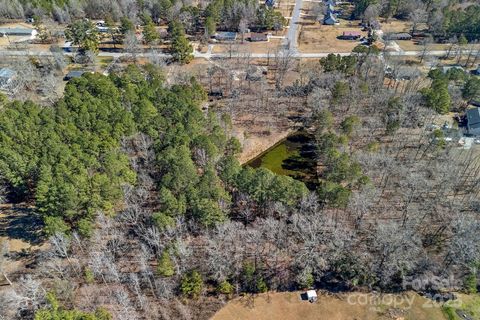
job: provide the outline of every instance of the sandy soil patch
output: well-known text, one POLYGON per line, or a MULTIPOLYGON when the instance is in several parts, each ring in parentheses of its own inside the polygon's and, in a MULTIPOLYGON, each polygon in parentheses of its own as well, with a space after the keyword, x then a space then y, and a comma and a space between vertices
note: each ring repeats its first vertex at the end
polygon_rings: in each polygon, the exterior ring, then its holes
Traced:
POLYGON ((367 320, 399 319, 406 320, 439 320, 446 319, 443 314, 439 305, 434 304, 428 300, 414 293, 408 293, 404 295, 387 295, 381 296, 369 294, 343 294, 334 296, 330 295, 321 295, 316 303, 311 303, 300 300, 300 292, 288 292, 284 293, 272 293, 259 295, 254 300, 244 297, 235 299, 230 302, 213 316, 212 320, 268 320, 272 319, 295 320, 315 319, 342 320, 348 319, 367 320), (410 309, 408 301, 412 301, 410 309))

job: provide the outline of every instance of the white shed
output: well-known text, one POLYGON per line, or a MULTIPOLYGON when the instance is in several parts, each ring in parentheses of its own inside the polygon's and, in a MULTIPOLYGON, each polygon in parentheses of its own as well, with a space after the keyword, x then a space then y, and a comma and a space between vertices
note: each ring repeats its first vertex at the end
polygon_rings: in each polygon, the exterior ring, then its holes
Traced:
POLYGON ((309 302, 313 302, 317 301, 317 294, 315 290, 308 290, 307 293, 307 298, 309 302))

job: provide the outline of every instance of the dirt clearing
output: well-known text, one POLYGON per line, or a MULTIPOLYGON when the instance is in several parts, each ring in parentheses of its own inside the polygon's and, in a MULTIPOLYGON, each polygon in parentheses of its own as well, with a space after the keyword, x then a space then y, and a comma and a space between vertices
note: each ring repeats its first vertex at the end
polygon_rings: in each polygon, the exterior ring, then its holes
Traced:
POLYGON ((409 292, 402 295, 387 295, 356 293, 334 295, 319 295, 317 302, 311 303, 301 300, 300 296, 301 292, 288 292, 284 293, 273 293, 258 295, 254 300, 246 297, 238 298, 230 302, 212 317, 213 320, 268 320, 273 319, 294 320, 317 319, 340 320, 382 320, 386 319, 407 320, 441 320, 446 319, 440 306, 414 293, 409 292))

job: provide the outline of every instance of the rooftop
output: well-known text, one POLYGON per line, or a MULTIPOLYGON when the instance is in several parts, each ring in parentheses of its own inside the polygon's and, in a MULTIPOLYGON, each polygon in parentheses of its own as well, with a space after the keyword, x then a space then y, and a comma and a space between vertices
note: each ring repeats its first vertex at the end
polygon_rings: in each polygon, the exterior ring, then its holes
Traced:
POLYGON ((237 33, 235 32, 218 32, 215 34, 215 38, 218 39, 228 39, 235 40, 237 36, 237 33))
POLYGON ((345 36, 361 36, 361 33, 357 31, 344 31, 343 34, 345 36))
POLYGON ((468 124, 469 127, 471 127, 475 125, 480 124, 480 108, 476 107, 477 108, 472 108, 467 110, 466 112, 468 124))
POLYGON ((16 72, 10 69, 6 68, 1 68, 0 71, 0 78, 13 78, 11 77, 15 76, 16 72))
POLYGON ((5 28, 0 27, 0 33, 5 34, 20 34, 31 35, 33 32, 34 34, 35 29, 22 28, 16 27, 18 28, 5 28))

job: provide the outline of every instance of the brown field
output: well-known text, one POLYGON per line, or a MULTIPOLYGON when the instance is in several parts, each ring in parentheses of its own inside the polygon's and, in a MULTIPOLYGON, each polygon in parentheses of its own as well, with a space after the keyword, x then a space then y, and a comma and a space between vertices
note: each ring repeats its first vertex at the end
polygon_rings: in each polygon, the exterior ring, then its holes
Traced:
MULTIPOLYGON (((245 40, 244 43, 241 43, 241 40, 236 43, 232 44, 217 44, 213 45, 212 53, 228 53, 231 49, 233 52, 240 51, 238 52, 258 53, 262 53, 275 52, 279 45, 281 45, 283 39, 275 38, 276 39, 271 39, 267 42, 252 42, 245 40)), ((277 36, 281 36, 280 32, 277 36)))
MULTIPOLYGON (((306 53, 317 52, 351 52, 353 48, 360 43, 357 41, 336 39, 345 31, 360 31, 360 28, 356 26, 355 21, 349 24, 346 20, 341 20, 341 24, 337 26, 332 26, 322 25, 318 22, 314 23, 305 23, 301 26, 298 40, 299 42, 299 50, 306 53)), ((367 35, 367 32, 362 32, 363 37, 367 35)))
MULTIPOLYGON (((422 45, 417 42, 419 41, 405 40, 399 40, 395 42, 400 46, 402 50, 407 51, 419 51, 423 50, 423 49, 422 45)), ((447 44, 442 44, 434 43, 428 45, 428 49, 431 50, 445 50, 447 49, 449 45, 447 44)))
MULTIPOLYGON (((358 43, 358 41, 346 40, 341 40, 336 37, 340 36, 345 31, 361 31, 359 26, 360 22, 359 20, 349 20, 339 19, 339 24, 334 26, 323 25, 319 22, 317 22, 314 13, 314 8, 319 4, 315 2, 304 2, 303 4, 300 22, 298 40, 298 46, 300 51, 305 53, 322 52, 350 52, 358 43)), ((367 35, 367 32, 362 32, 363 37, 367 35)), ((344 8, 343 11, 348 11, 350 8, 344 8)))
POLYGON ((300 292, 287 292, 285 293, 271 293, 259 295, 254 299, 245 297, 234 299, 212 317, 212 320, 268 320, 272 319, 293 320, 320 319, 337 320, 385 320, 389 319, 404 320, 441 320, 446 319, 440 306, 414 293, 407 293, 403 295, 384 295, 356 294, 320 295, 317 302, 311 303, 300 300, 300 292), (406 300, 413 301, 410 309, 406 300), (349 303, 349 301, 358 301, 359 303, 349 303), (364 301, 370 301, 370 303, 360 303, 364 301), (399 302, 395 306, 395 301, 399 302))
POLYGON ((393 32, 397 32, 395 33, 402 32, 410 32, 411 30, 411 23, 406 21, 403 21, 395 19, 389 19, 387 23, 385 20, 380 21, 381 23, 381 28, 384 33, 393 32))

